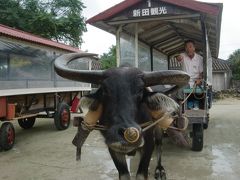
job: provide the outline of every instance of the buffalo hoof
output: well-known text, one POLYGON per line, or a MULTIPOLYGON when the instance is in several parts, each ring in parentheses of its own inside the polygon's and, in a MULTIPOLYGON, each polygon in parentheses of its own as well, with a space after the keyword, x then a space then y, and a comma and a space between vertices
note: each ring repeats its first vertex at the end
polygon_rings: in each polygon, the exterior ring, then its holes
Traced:
POLYGON ((125 175, 120 175, 119 180, 130 180, 131 179, 129 174, 123 174, 125 175))
POLYGON ((166 173, 164 169, 162 167, 161 169, 157 168, 155 171, 155 179, 158 180, 166 180, 167 178, 166 177, 166 173))
POLYGON ((143 176, 145 175, 139 174, 136 176, 136 180, 146 180, 148 179, 143 176))

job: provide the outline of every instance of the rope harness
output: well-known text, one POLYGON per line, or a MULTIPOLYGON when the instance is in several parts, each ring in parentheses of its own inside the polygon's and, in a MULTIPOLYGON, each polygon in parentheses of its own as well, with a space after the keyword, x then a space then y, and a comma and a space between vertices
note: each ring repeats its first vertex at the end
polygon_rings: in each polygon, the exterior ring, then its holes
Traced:
MULTIPOLYGON (((142 132, 144 132, 155 126, 159 123, 163 121, 168 117, 171 115, 167 113, 165 113, 162 117, 157 120, 153 120, 140 124, 140 126, 142 129, 143 127, 142 132)), ((84 121, 81 122, 81 123, 83 127, 85 127, 87 129, 92 130, 96 130, 105 131, 109 129, 107 126, 97 124, 95 125, 90 125, 88 124, 84 121)), ((180 131, 185 131, 188 125, 188 117, 187 119, 184 115, 183 117, 185 122, 184 123, 184 127, 182 128, 178 128, 173 126, 169 126, 168 128, 173 129, 180 131)), ((172 117, 174 118, 178 117, 176 116, 172 117)))
MULTIPOLYGON (((188 118, 180 113, 180 115, 178 116, 173 116, 173 117, 168 113, 165 113, 162 117, 156 120, 151 120, 147 122, 140 124, 140 126, 142 129, 143 127, 142 132, 144 132, 155 126, 159 123, 165 120, 167 117, 178 118, 176 117, 184 118, 184 127, 182 128, 178 128, 172 125, 167 128, 173 129, 179 131, 185 131, 187 129, 188 125, 188 118)), ((97 130, 104 131, 108 130, 108 127, 103 125, 98 124, 92 125, 85 123, 87 122, 81 121, 82 125, 87 129, 92 130, 97 130)), ((195 83, 191 91, 188 95, 180 104, 181 107, 188 99, 192 94, 195 94, 196 88, 197 87, 196 83, 195 83)), ((200 99, 204 98, 204 96, 205 96, 204 94, 201 98, 197 98, 200 99)))

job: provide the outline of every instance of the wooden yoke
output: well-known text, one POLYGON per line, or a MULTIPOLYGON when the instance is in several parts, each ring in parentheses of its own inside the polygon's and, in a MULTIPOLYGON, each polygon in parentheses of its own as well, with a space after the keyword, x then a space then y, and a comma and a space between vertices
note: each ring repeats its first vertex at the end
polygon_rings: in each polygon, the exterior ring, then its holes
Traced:
MULTIPOLYGON (((169 116, 165 116, 167 117, 161 121, 157 124, 157 126, 163 129, 167 129, 172 123, 174 120, 171 116, 172 115, 167 115, 169 116)), ((163 117, 166 113, 160 110, 149 110, 150 113, 153 119, 153 121, 155 121, 163 117)))
POLYGON ((102 104, 100 104, 98 105, 96 110, 93 110, 89 109, 89 110, 84 117, 84 122, 88 124, 87 125, 93 126, 91 125, 96 125, 98 120, 99 120, 102 114, 103 109, 102 104))

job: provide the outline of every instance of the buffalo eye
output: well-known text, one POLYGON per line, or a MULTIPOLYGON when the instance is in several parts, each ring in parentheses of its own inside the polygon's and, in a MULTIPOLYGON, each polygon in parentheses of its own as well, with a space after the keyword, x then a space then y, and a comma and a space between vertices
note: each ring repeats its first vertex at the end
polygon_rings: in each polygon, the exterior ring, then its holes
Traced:
POLYGON ((102 90, 102 96, 107 97, 105 96, 110 96, 110 91, 108 87, 107 89, 107 87, 103 85, 101 88, 102 90))
POLYGON ((142 99, 143 95, 143 88, 141 87, 139 88, 137 88, 134 94, 136 94, 134 96, 136 97, 138 101, 142 99))

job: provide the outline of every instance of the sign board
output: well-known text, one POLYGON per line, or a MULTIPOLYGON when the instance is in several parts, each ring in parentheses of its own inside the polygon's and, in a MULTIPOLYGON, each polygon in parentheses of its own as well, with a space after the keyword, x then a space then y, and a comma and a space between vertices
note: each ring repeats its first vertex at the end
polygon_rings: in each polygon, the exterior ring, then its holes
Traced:
POLYGON ((152 16, 156 16, 161 15, 168 14, 171 9, 169 6, 161 4, 160 3, 155 1, 148 0, 144 3, 143 3, 139 6, 131 10, 131 12, 129 14, 130 16, 135 17, 141 17, 152 16))

